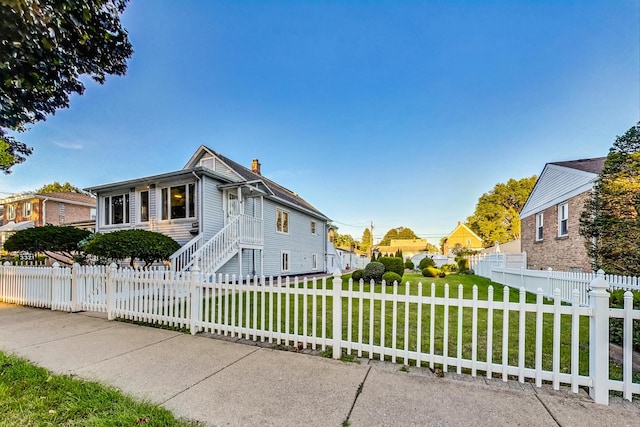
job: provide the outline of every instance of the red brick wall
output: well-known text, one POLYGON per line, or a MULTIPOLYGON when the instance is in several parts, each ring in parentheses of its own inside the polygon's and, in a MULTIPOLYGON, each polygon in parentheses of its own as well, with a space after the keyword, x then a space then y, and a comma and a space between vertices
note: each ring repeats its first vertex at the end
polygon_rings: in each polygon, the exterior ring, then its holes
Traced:
POLYGON ((558 206, 554 205, 544 210, 544 216, 543 241, 535 242, 536 224, 536 214, 523 219, 521 225, 522 250, 527 252, 527 264, 529 269, 546 269, 550 267, 555 270, 562 271, 569 271, 579 269, 583 271, 592 271, 591 265, 585 249, 585 240, 579 233, 579 221, 585 202, 590 197, 590 192, 584 192, 568 200, 569 207, 568 228, 568 235, 564 237, 558 237, 558 206))

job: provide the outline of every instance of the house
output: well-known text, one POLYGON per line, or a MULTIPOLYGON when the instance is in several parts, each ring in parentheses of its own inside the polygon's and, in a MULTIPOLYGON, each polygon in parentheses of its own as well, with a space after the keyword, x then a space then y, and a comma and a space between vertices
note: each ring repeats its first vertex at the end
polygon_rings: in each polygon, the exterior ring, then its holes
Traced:
POLYGON ((483 254, 500 253, 510 253, 517 254, 522 253, 522 248, 521 239, 517 239, 512 241, 501 244, 497 244, 488 248, 484 248, 479 252, 483 254))
POLYGON ((591 271, 591 263, 586 251, 584 238, 579 234, 579 221, 596 179, 603 168, 606 157, 593 158, 550 163, 546 164, 520 214, 522 250, 526 252, 528 269, 546 269, 550 267, 555 270, 566 271, 591 271))
POLYGON ((398 251, 402 251, 403 258, 409 258, 422 253, 426 255, 428 252, 427 239, 390 239, 389 245, 381 246, 379 245, 374 247, 380 254, 394 256, 398 251))
POLYGON ((173 238, 183 247, 171 257, 172 268, 178 271, 191 270, 196 263, 203 274, 229 274, 282 276, 324 272, 326 268, 328 218, 295 193, 262 176, 260 162, 255 158, 249 169, 205 146, 200 146, 181 170, 157 175, 91 187, 86 189, 97 196, 98 208, 96 228, 99 233, 125 229, 143 229, 162 233, 173 238))
POLYGON ((445 255, 450 255, 456 247, 474 251, 478 251, 483 249, 482 240, 478 235, 465 225, 459 221, 456 227, 449 235, 442 239, 442 253, 445 255))
POLYGON ((81 225, 85 228, 93 228, 96 212, 96 199, 88 194, 66 192, 41 194, 33 193, 20 194, 0 199, 0 206, 3 212, 2 222, 0 226, 0 244, 4 245, 7 238, 16 231, 28 228, 48 225, 72 225, 77 226, 81 225))

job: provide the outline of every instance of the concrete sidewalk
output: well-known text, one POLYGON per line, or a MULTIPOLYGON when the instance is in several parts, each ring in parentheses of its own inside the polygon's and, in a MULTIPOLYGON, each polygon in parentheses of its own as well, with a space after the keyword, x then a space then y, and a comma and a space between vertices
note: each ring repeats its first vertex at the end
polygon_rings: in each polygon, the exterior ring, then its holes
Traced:
POLYGON ((428 369, 410 368, 409 373, 400 371, 401 366, 378 362, 346 363, 329 359, 112 321, 91 313, 67 313, 16 306, 0 303, 0 350, 21 356, 56 373, 71 374, 117 387, 126 393, 164 406, 177 416, 201 421, 208 425, 406 426, 640 426, 640 405, 613 398, 610 406, 595 405, 584 392, 576 395, 567 390, 553 391, 550 387, 536 388, 530 385, 448 373, 443 377, 436 376, 428 369))

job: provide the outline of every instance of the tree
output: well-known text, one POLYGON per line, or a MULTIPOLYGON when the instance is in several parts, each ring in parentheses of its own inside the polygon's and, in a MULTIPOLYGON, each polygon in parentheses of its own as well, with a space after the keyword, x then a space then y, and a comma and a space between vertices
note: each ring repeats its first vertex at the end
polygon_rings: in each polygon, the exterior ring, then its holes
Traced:
POLYGON ((23 251, 33 253, 45 253, 53 259, 61 263, 69 265, 78 258, 80 249, 79 245, 82 240, 87 238, 91 233, 87 230, 69 226, 57 226, 48 225, 41 227, 36 227, 18 231, 13 234, 5 241, 4 248, 8 251, 23 251))
POLYGON ((587 253, 591 257, 594 270, 603 269, 610 274, 640 276, 640 122, 623 134, 617 137, 605 161, 603 169, 596 181, 590 198, 586 203, 580 222, 580 234, 585 237, 587 253))
POLYGON ((520 221, 519 214, 535 185, 537 179, 535 175, 521 180, 509 179, 507 183, 499 183, 490 191, 482 195, 479 199, 473 215, 467 218, 467 226, 477 234, 483 241, 483 247, 493 246, 496 242, 503 243, 520 239, 520 221))
POLYGON ((402 227, 398 227, 389 230, 379 244, 381 246, 389 246, 391 240, 406 239, 417 239, 418 237, 410 228, 402 227))
POLYGON ((150 265, 157 261, 167 260, 180 246, 176 241, 169 237, 160 233, 136 229, 129 229, 127 230, 120 230, 104 234, 98 234, 92 239, 85 244, 84 249, 86 253, 94 255, 110 261, 121 261, 126 259, 130 259, 130 265, 133 266, 136 259, 140 260, 145 262, 145 266, 150 265))
POLYGON ((74 186, 68 182, 61 184, 57 181, 52 182, 54 183, 44 185, 44 186, 36 190, 35 189, 35 193, 41 194, 56 193, 60 192, 71 193, 83 193, 79 188, 74 186))
POLYGON ((373 245, 373 240, 370 229, 369 228, 365 228, 363 232, 362 239, 361 237, 360 249, 365 252, 368 252, 373 245))
POLYGON ((349 248, 353 247, 355 248, 359 247, 359 242, 355 241, 353 237, 348 234, 340 234, 336 232, 334 235, 334 246, 342 248, 349 248))
POLYGON ((6 133, 25 131, 27 125, 41 121, 58 109, 68 107, 70 94, 83 94, 85 87, 79 76, 87 75, 100 84, 104 83, 106 75, 123 75, 126 71, 126 62, 133 52, 126 30, 121 26, 120 17, 128 0, 1 0, 0 5, 0 33, 4 36, 0 46, 0 132, 0 170, 10 174, 12 165, 22 163, 33 150, 6 133))

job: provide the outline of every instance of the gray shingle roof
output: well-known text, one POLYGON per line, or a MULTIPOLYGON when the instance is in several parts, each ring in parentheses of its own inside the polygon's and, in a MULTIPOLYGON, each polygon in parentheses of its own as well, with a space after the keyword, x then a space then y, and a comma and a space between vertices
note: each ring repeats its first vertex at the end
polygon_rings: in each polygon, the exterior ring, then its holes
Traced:
POLYGON ((579 170, 596 174, 598 174, 602 171, 606 157, 599 157, 597 158, 592 158, 575 160, 571 161, 557 162, 549 163, 551 164, 565 167, 579 170))

